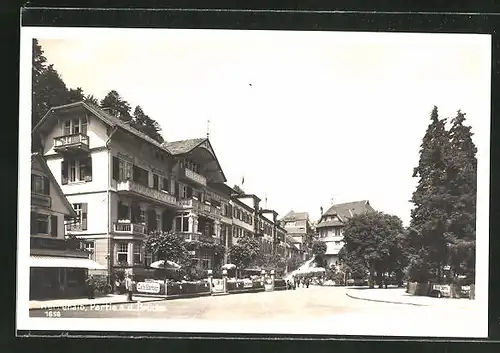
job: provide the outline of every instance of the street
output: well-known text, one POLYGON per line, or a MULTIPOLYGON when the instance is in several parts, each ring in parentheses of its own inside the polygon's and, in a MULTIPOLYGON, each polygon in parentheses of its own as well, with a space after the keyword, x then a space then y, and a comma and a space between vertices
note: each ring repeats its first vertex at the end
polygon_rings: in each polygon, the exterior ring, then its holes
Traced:
POLYGON ((144 303, 97 305, 93 307, 56 309, 52 310, 30 310, 30 317, 93 318, 119 318, 164 319, 164 323, 179 320, 189 320, 210 327, 212 322, 239 322, 251 324, 258 323, 259 327, 272 327, 273 323, 282 323, 288 327, 295 327, 298 333, 353 334, 352 329, 358 330, 355 334, 368 334, 367 326, 374 335, 381 331, 387 334, 408 335, 443 336, 449 337, 466 336, 472 333, 473 326, 471 322, 474 314, 474 302, 466 300, 438 299, 424 305, 415 305, 386 303, 352 298, 345 294, 353 293, 357 290, 338 287, 319 287, 313 286, 307 289, 301 287, 296 290, 228 295, 186 299, 166 300, 144 303))

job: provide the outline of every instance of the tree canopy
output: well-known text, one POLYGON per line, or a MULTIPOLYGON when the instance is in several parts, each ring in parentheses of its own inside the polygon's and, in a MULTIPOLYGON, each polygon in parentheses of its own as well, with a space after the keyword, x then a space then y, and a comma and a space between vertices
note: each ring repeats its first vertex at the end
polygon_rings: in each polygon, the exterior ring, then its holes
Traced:
POLYGON ((401 220, 396 216, 387 214, 380 212, 372 212, 370 213, 356 215, 349 220, 346 225, 344 231, 344 247, 348 257, 350 256, 363 264, 370 271, 370 285, 372 287, 375 274, 380 283, 382 274, 393 270, 396 254, 399 250, 398 241, 404 230, 401 220))
MULTIPOLYGON (((109 112, 124 121, 130 123, 130 125, 160 143, 165 142, 160 133, 161 127, 158 122, 147 115, 140 106, 136 107, 132 116, 130 104, 115 90, 111 90, 100 102, 98 98, 92 95, 86 95, 81 87, 74 88, 68 88, 54 66, 48 63, 42 48, 35 38, 33 44, 32 75, 32 126, 35 126, 51 107, 59 106, 80 101, 84 101, 103 108, 108 108, 109 112)), ((39 146, 38 142, 34 141, 33 149, 36 150, 39 146)))
POLYGON ((231 262, 236 265, 239 269, 243 269, 248 267, 257 257, 260 251, 260 246, 259 242, 255 239, 248 236, 244 236, 239 238, 237 243, 232 245, 229 249, 229 254, 231 262))

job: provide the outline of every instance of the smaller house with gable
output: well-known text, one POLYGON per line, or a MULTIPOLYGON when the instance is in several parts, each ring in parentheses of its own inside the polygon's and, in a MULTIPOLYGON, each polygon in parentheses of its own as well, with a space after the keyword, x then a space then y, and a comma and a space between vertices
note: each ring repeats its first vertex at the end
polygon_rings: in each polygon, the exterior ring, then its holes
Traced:
POLYGON ((339 259, 338 255, 344 244, 343 239, 343 230, 348 220, 354 216, 371 212, 375 212, 368 200, 359 201, 337 204, 332 205, 324 214, 321 207, 321 217, 316 227, 318 238, 326 243, 327 247, 325 258, 328 267, 338 264, 339 259))

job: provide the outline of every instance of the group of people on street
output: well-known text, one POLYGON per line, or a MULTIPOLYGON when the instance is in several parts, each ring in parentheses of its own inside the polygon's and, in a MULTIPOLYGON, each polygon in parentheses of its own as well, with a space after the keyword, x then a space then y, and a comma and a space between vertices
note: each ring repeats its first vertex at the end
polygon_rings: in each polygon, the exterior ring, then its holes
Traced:
MULTIPOLYGON (((131 275, 127 273, 124 278, 123 283, 125 288, 125 292, 127 296, 127 301, 132 301, 133 287, 134 283, 131 275)), ((86 280, 87 294, 87 299, 95 299, 96 281, 91 273, 86 280)), ((115 285, 115 290, 122 286, 122 283, 116 278, 115 285)))
POLYGON ((287 281, 287 289, 289 290, 293 289, 294 290, 302 285, 302 288, 309 288, 310 283, 310 279, 308 278, 300 278, 296 279, 295 277, 292 277, 291 281, 289 278, 287 281))

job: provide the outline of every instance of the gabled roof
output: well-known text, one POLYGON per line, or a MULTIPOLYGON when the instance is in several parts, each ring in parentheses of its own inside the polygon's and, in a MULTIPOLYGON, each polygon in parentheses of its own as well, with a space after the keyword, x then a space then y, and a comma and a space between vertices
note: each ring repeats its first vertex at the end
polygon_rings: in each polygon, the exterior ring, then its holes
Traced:
POLYGON ((79 107, 86 109, 111 127, 118 127, 132 134, 171 154, 169 150, 165 148, 162 144, 140 131, 134 128, 114 115, 110 114, 101 108, 91 103, 83 101, 50 108, 49 110, 33 129, 33 133, 39 130, 41 126, 55 114, 52 113, 59 111, 79 107))
POLYGON ((59 184, 52 173, 45 160, 39 153, 31 153, 31 160, 32 166, 35 161, 39 161, 38 162, 44 173, 50 180, 50 184, 54 187, 56 192, 61 199, 64 205, 67 209, 67 213, 66 215, 73 218, 78 217, 72 206, 64 194, 59 184))
POLYGON ((292 210, 286 214, 282 219, 282 220, 286 221, 303 220, 307 220, 309 219, 309 215, 308 212, 295 212, 292 210))
POLYGON ((218 172, 220 172, 223 182, 227 181, 221 166, 216 156, 212 146, 208 138, 198 138, 194 139, 181 140, 172 142, 164 142, 163 147, 167 149, 171 154, 175 156, 182 157, 189 154, 197 149, 198 147, 203 148, 210 153, 214 160, 217 166, 218 172))
POLYGON ((359 201, 337 204, 333 205, 326 211, 322 217, 322 221, 318 224, 317 227, 333 226, 344 225, 342 224, 355 215, 363 214, 375 211, 371 206, 368 200, 359 201), (337 216, 338 220, 327 221, 323 221, 326 216, 337 216))
POLYGON ((204 138, 198 138, 196 139, 192 139, 184 140, 169 142, 164 142, 163 145, 168 150, 174 155, 180 155, 188 153, 205 141, 208 139, 204 138))

